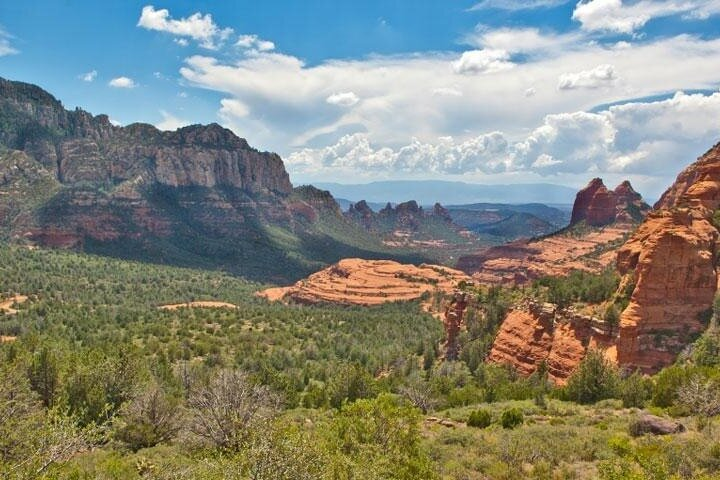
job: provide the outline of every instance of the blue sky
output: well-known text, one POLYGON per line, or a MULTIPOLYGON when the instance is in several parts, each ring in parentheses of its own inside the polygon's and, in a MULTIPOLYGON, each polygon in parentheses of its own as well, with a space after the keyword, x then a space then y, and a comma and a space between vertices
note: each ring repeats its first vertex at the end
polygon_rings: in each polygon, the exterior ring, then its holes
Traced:
POLYGON ((593 176, 603 176, 610 184, 629 177, 642 192, 655 197, 684 166, 720 139, 720 0, 551 0, 339 1, 232 2, 27 0, 0 3, 0 76, 38 84, 58 97, 69 108, 79 106, 96 114, 107 113, 116 123, 149 122, 167 130, 191 123, 220 122, 259 148, 281 153, 295 182, 318 181, 356 182, 395 178, 440 178, 488 183, 543 181, 579 186, 593 176))

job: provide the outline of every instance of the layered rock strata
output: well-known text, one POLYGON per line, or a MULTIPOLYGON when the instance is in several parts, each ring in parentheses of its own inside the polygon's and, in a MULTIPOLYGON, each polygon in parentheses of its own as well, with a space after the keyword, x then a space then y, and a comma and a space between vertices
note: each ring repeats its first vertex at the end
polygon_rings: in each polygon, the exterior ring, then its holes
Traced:
POLYGON ((571 309, 558 311, 554 305, 549 303, 541 304, 532 302, 510 312, 504 321, 490 351, 488 358, 489 362, 511 364, 522 376, 533 374, 544 361, 547 367, 549 379, 557 384, 564 384, 585 355, 588 348, 597 348, 606 349, 611 346, 614 336, 608 325, 594 317, 577 313, 571 309))
POLYGON ((388 260, 368 260, 349 258, 313 274, 289 287, 273 288, 262 291, 259 295, 272 301, 287 300, 303 304, 332 303, 346 305, 377 305, 388 302, 418 300, 426 294, 435 292, 450 293, 463 281, 470 281, 469 277, 462 272, 441 266, 423 264, 418 266, 400 263, 388 260))

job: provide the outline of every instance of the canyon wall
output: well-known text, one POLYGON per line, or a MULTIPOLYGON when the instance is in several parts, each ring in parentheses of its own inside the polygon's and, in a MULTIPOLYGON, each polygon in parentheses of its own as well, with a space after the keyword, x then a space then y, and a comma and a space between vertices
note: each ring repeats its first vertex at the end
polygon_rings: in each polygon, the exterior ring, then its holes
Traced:
POLYGON ((706 328, 717 287, 718 230, 714 215, 720 204, 720 143, 683 171, 655 205, 656 209, 618 252, 617 266, 628 282, 635 284, 628 307, 622 313, 617 344, 617 356, 619 364, 638 368, 647 373, 652 373, 672 363, 683 348, 706 328))

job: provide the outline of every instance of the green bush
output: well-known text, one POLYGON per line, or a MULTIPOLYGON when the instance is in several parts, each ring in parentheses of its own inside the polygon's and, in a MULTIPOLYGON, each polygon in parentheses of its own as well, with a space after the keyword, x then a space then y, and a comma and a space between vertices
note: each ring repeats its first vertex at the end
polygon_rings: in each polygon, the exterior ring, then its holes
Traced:
POLYGON ((506 429, 512 429, 520 425, 524 422, 524 418, 523 414, 521 410, 517 408, 511 408, 503 411, 501 418, 501 425, 506 429))
POLYGON ((652 392, 652 405, 665 408, 672 406, 677 398, 677 391, 687 380, 690 376, 687 368, 678 365, 674 365, 664 369, 654 377, 655 382, 652 392))
POLYGON ((492 421, 492 417, 489 411, 485 409, 479 409, 471 412, 467 422, 468 426, 480 428, 485 428, 491 425, 492 421))
POLYGON ((603 318, 606 323, 611 326, 615 327, 619 324, 621 312, 619 310, 617 306, 613 305, 609 305, 605 310, 603 318))
POLYGON ((565 392, 568 398, 579 403, 586 404, 592 403, 609 398, 613 398, 618 394, 619 382, 619 376, 616 367, 608 360, 604 357, 603 353, 595 350, 589 350, 586 356, 569 379, 566 388, 565 392))
POLYGON ((642 375, 637 372, 635 372, 621 382, 620 389, 620 397, 623 403, 623 407, 628 408, 636 407, 637 408, 642 408, 649 399, 652 392, 652 383, 649 379, 645 379, 642 375))
POLYGON ((614 269, 608 269, 600 274, 593 274, 577 270, 572 271, 567 277, 546 276, 536 280, 533 285, 535 288, 546 287, 548 300, 563 308, 577 301, 592 303, 600 303, 610 299, 618 288, 620 279, 614 269))

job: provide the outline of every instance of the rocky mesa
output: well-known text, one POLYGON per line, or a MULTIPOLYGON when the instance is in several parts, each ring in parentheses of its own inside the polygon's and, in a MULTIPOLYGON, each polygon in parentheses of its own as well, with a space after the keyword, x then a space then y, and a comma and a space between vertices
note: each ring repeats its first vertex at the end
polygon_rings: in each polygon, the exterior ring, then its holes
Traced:
POLYGON ((304 304, 331 303, 346 305, 377 305, 388 302, 416 300, 436 291, 447 294, 455 290, 460 282, 471 280, 463 272, 437 265, 422 264, 418 266, 387 260, 367 260, 356 258, 348 258, 313 274, 289 287, 271 288, 258 293, 271 301, 286 300, 304 304))

